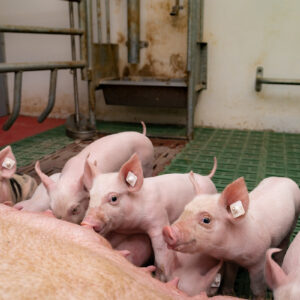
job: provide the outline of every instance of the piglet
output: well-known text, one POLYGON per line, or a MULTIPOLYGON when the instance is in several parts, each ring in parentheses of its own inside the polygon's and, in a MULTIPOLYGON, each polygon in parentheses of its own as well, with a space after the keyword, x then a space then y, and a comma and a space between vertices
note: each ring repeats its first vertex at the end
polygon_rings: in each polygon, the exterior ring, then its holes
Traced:
POLYGON ((5 202, 14 204, 20 201, 30 198, 34 192, 37 186, 35 179, 28 175, 24 174, 16 174, 16 170, 17 166, 15 157, 10 146, 8 146, 0 151, 0 204, 5 202))
MULTIPOLYGON (((19 210, 29 211, 36 212, 41 212, 50 209, 50 198, 45 187, 43 183, 40 183, 33 194, 30 199, 21 201, 14 205, 15 208, 19 210)), ((61 173, 56 173, 50 176, 50 177, 53 182, 57 182, 59 178, 61 173)))
MULTIPOLYGON (((124 233, 128 234, 137 233, 145 233, 150 237, 154 253, 158 276, 163 280, 169 279, 176 263, 174 252, 169 250, 163 240, 162 233, 162 228, 177 219, 186 204, 194 198, 195 192, 193 185, 189 179, 189 174, 167 174, 148 178, 144 178, 141 162, 137 154, 134 154, 121 168, 118 173, 103 173, 98 170, 94 164, 87 160, 85 165, 84 182, 90 193, 90 201, 88 210, 82 224, 92 226, 94 230, 105 236, 112 231, 119 233, 124 233)), ((196 175, 196 179, 200 185, 202 193, 216 193, 216 189, 211 179, 216 169, 216 159, 215 164, 211 173, 207 176, 196 175)))
POLYGON ((250 275, 251 289, 256 298, 262 298, 265 290, 264 274, 263 274, 266 250, 271 247, 281 246, 287 242, 297 220, 300 208, 300 192, 297 184, 289 178, 272 177, 264 179, 249 195, 244 179, 241 177, 227 186, 221 194, 207 195, 199 195, 185 207, 184 211, 178 220, 170 227, 165 227, 163 232, 165 240, 170 248, 185 253, 194 253, 199 252, 208 254, 216 258, 234 262, 248 269, 250 275))
POLYGON ((120 167, 132 154, 136 152, 141 160, 145 176, 150 176, 152 173, 154 154, 153 146, 151 142, 146 136, 146 130, 143 123, 144 129, 143 134, 135 132, 125 132, 106 136, 97 140, 86 147, 80 153, 68 160, 62 170, 61 175, 56 183, 50 177, 43 173, 40 168, 38 161, 35 168, 50 197, 50 207, 56 217, 68 221, 79 224, 82 220, 88 207, 89 197, 88 192, 84 189, 83 180, 84 167, 87 156, 92 161, 97 163, 99 169, 102 173, 117 171, 120 167))
POLYGON ((281 268, 272 258, 272 254, 281 250, 277 249, 270 249, 267 251, 265 269, 265 276, 268 286, 273 290, 274 300, 298 300, 300 297, 300 234, 299 232, 289 247, 284 258, 283 263, 281 268))

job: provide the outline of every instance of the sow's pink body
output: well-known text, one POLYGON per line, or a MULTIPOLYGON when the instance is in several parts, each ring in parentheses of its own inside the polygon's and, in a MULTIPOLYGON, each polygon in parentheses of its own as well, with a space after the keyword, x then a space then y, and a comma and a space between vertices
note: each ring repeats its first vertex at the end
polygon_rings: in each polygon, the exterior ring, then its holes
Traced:
POLYGON ((165 227, 163 231, 165 240, 170 248, 181 252, 194 253, 198 251, 208 254, 218 259, 222 259, 234 262, 248 269, 250 277, 252 293, 258 298, 263 297, 265 289, 264 277, 263 273, 266 250, 271 247, 276 247, 287 243, 290 233, 294 226, 300 211, 300 192, 296 183, 288 178, 271 177, 263 180, 249 195, 243 178, 238 179, 226 187, 222 194, 208 195, 200 195, 187 205, 182 215, 171 227, 165 227), (239 210, 236 202, 241 201, 245 213, 235 218, 230 210, 230 205, 234 206, 235 212, 239 210))
POLYGON ((145 176, 151 176, 153 167, 154 151, 151 141, 143 134, 135 132, 122 132, 124 133, 113 134, 99 139, 89 145, 78 154, 67 161, 57 182, 54 181, 42 172, 39 167, 39 163, 36 164, 36 170, 48 192, 50 199, 50 207, 56 217, 65 220, 75 223, 80 223, 85 215, 89 200, 89 195, 84 188, 82 179, 83 177, 85 162, 88 156, 90 161, 97 164, 98 170, 104 173, 118 171, 120 167, 132 154, 136 152, 141 160, 145 176))
POLYGON ((265 269, 265 275, 268 286, 273 290, 274 300, 298 300, 300 297, 300 234, 299 232, 289 247, 284 258, 283 263, 281 268, 271 257, 273 253, 280 251, 280 249, 269 249, 267 253, 265 269))
MULTIPOLYGON (((62 221, 44 214, 19 211, 13 208, 0 204, 0 247, 2 255, 0 255, 0 275, 1 279, 0 292, 0 298, 5 300, 38 299, 131 299, 145 299, 204 300, 209 298, 204 294, 191 298, 180 292, 173 283, 165 284, 153 278, 146 269, 136 267, 131 264, 119 253, 111 248, 107 241, 93 231, 68 222, 62 221)), ((225 297, 216 297, 215 299, 234 299, 225 297)))
MULTIPOLYGON (((189 174, 168 174, 144 179, 140 161, 136 153, 123 165, 118 173, 110 173, 104 174, 96 170, 94 166, 87 161, 84 180, 86 185, 90 190, 90 204, 82 225, 93 227, 96 231, 105 236, 111 231, 128 234, 137 233, 147 233, 151 240, 155 256, 156 267, 158 267, 157 272, 162 280, 170 279, 176 262, 175 254, 172 250, 168 250, 162 235, 162 228, 177 219, 186 204, 194 198, 195 194, 195 190, 189 178, 189 174), (136 182, 132 185, 127 182, 127 177, 130 173, 136 175, 136 182)), ((214 173, 216 165, 209 176, 196 175, 198 181, 202 191, 206 193, 216 193, 216 188, 210 178, 214 173)))

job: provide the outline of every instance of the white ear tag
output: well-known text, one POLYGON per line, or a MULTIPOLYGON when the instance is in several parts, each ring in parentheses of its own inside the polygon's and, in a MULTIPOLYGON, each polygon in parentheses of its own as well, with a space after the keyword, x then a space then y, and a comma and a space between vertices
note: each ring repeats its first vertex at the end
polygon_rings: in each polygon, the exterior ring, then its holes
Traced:
POLYGON ((130 184, 130 186, 134 187, 136 183, 137 179, 137 176, 133 173, 130 171, 129 171, 126 178, 126 182, 130 184))
POLYGON ((230 209, 232 214, 234 218, 236 218, 240 216, 245 214, 245 212, 242 202, 239 200, 235 202, 230 205, 230 209))
POLYGON ((217 288, 220 287, 221 281, 221 274, 219 273, 217 273, 215 278, 212 284, 211 285, 212 288, 217 287, 217 288))
POLYGON ((12 169, 15 164, 15 161, 12 159, 8 157, 6 157, 3 162, 2 165, 2 167, 10 170, 11 169, 12 169))

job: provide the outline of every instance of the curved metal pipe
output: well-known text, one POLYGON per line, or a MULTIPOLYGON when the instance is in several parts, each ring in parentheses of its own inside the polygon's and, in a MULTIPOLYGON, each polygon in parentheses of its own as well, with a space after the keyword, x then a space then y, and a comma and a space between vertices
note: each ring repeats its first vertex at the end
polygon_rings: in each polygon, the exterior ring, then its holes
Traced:
POLYGON ((10 117, 5 123, 2 128, 4 129, 2 130, 8 130, 13 124, 19 115, 20 111, 21 104, 21 100, 22 82, 22 72, 20 71, 16 72, 15 71, 14 86, 14 98, 13 109, 12 113, 10 117))
POLYGON ((53 69, 55 70, 51 70, 50 81, 49 94, 48 103, 46 108, 38 118, 38 122, 40 123, 44 121, 53 109, 55 102, 56 89, 57 75, 57 69, 53 69))

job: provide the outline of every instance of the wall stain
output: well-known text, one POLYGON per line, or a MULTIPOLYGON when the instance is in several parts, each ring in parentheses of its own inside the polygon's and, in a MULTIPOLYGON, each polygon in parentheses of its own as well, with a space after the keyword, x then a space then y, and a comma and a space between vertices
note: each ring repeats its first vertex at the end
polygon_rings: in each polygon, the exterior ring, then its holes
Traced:
POLYGON ((123 33, 119 32, 117 34, 117 43, 120 44, 125 44, 125 37, 123 33))
POLYGON ((170 57, 170 64, 172 69, 174 73, 179 72, 183 70, 185 66, 184 63, 182 56, 179 54, 172 54, 170 57))

